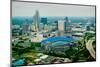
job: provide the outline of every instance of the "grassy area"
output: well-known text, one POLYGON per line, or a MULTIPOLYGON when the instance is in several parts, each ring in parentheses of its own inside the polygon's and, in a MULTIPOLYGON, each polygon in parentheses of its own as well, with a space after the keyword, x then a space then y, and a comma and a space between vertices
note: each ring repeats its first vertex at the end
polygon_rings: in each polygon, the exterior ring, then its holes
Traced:
POLYGON ((13 56, 16 60, 17 59, 21 57, 26 57, 24 56, 28 57, 26 56, 31 56, 35 58, 36 58, 36 53, 39 53, 41 51, 37 51, 36 48, 41 46, 40 43, 34 43, 32 42, 30 47, 24 48, 17 44, 16 45, 16 46, 11 47, 13 48, 12 51, 12 58, 13 56))

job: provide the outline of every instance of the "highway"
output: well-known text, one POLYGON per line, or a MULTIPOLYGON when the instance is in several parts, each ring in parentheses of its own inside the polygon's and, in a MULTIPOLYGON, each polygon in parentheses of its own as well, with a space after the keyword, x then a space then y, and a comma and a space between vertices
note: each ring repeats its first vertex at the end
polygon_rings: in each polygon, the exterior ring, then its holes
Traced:
POLYGON ((96 54, 92 44, 94 40, 94 38, 91 39, 87 41, 89 42, 86 43, 86 47, 89 52, 94 59, 96 58, 96 54))

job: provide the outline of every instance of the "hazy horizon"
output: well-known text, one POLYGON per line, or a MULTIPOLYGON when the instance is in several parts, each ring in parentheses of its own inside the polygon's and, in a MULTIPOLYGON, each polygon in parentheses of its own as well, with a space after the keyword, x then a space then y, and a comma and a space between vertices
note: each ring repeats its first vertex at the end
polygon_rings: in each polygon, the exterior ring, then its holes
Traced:
POLYGON ((91 17, 95 17, 95 7, 91 6, 83 6, 69 5, 54 4, 40 3, 36 3, 22 2, 12 1, 12 16, 34 16, 36 10, 40 11, 39 12, 39 15, 42 16, 82 16, 85 17, 83 16, 89 17, 87 16, 91 17))

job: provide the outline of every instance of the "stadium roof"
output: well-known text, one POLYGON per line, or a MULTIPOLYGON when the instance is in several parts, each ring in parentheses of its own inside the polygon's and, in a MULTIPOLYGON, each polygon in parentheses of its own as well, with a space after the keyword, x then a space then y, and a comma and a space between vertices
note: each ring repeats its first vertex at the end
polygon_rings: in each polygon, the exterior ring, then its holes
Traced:
POLYGON ((76 37, 68 36, 58 36, 56 37, 52 37, 42 41, 43 44, 51 43, 59 41, 61 41, 64 42, 62 41, 67 42, 73 42, 78 39, 74 38, 76 37))

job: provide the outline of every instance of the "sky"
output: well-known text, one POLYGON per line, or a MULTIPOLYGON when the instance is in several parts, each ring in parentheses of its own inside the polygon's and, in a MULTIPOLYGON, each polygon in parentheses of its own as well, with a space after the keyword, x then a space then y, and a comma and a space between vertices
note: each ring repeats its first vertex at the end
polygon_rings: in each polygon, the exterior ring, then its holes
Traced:
POLYGON ((31 2, 21 2, 13 1, 12 4, 12 16, 34 16, 34 15, 37 9, 39 11, 39 15, 42 16, 91 16, 91 17, 95 16, 95 7, 93 6, 85 6, 73 5, 69 5, 55 4, 40 3, 37 3, 33 2, 35 3, 31 2))

